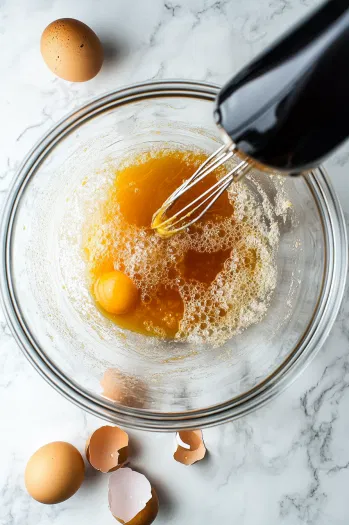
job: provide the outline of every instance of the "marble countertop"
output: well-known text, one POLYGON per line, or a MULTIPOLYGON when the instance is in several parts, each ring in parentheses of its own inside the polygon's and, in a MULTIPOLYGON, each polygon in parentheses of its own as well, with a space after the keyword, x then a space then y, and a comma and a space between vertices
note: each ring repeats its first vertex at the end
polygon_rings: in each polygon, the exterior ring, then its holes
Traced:
MULTIPOLYGON (((2 202, 22 158, 41 135, 66 113, 92 97, 119 86, 147 79, 188 78, 222 83, 251 57, 319 2, 312 0, 99 0, 0 0, 0 197, 2 202), (53 77, 40 57, 39 42, 41 32, 48 23, 59 17, 72 17, 80 19, 92 27, 102 39, 106 50, 106 61, 102 71, 94 80, 84 84, 72 84, 53 77)), ((266 407, 244 419, 204 432, 209 454, 207 461, 187 469, 171 458, 173 435, 129 432, 136 446, 132 464, 146 473, 157 488, 162 503, 157 524, 208 524, 229 523, 249 525, 346 525, 349 521, 349 334, 348 327, 349 297, 347 293, 338 318, 330 336, 312 364, 290 388, 266 407)), ((53 440, 68 440, 82 450, 86 436, 102 422, 72 405, 44 382, 25 359, 13 339, 0 311, 0 525, 70 525, 75 523, 112 525, 115 521, 109 512, 107 504, 107 477, 89 472, 82 488, 71 500, 56 506, 40 505, 28 497, 23 484, 23 473, 27 458, 40 445, 53 440)), ((347 217, 349 213, 349 143, 331 159, 327 166, 347 217)))

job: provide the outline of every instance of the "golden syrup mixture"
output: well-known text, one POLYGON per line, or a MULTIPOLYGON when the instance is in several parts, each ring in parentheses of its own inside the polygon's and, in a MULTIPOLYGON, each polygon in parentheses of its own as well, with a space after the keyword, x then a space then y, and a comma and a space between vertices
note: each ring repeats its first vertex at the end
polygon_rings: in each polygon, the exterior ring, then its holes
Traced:
MULTIPOLYGON (((97 214, 87 218, 84 231, 84 243, 91 293, 95 296, 98 284, 105 275, 116 270, 127 275, 138 289, 138 299, 134 307, 127 312, 119 315, 102 312, 123 328, 154 336, 220 344, 249 325, 259 321, 265 313, 275 282, 274 255, 261 224, 261 213, 245 187, 239 184, 234 187, 240 189, 237 214, 233 191, 224 193, 200 222, 187 231, 163 240, 150 228, 152 217, 171 193, 185 180, 190 177, 207 156, 199 151, 162 149, 150 151, 129 159, 115 171, 115 180, 97 214)), ((200 194, 226 172, 222 167, 198 184, 180 202, 181 207, 200 194)))

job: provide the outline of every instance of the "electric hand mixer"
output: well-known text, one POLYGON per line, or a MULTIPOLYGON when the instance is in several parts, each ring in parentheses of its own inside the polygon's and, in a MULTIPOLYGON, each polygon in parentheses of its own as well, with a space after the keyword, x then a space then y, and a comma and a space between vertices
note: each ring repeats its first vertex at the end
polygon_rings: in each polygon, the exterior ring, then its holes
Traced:
POLYGON ((257 165, 260 169, 293 175, 302 174, 316 167, 338 146, 349 136, 349 11, 348 0, 330 0, 231 79, 218 93, 214 113, 215 120, 220 130, 224 144, 205 161, 194 174, 177 189, 154 215, 152 226, 162 237, 170 236, 187 228, 199 220, 229 186, 246 175, 251 168, 257 165), (237 159, 234 167, 201 195, 175 213, 169 214, 174 205, 180 203, 181 196, 210 173, 226 162, 237 159))

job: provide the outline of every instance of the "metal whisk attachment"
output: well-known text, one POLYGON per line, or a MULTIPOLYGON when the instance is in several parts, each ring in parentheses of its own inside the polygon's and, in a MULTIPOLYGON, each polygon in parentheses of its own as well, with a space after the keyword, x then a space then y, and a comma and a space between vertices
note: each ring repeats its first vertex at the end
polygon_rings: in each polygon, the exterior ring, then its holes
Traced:
POLYGON ((156 230, 159 235, 163 237, 169 237, 189 227, 199 220, 217 200, 221 195, 233 182, 238 180, 244 176, 251 168, 253 164, 245 160, 241 160, 238 164, 209 188, 196 198, 172 215, 169 215, 171 208, 178 202, 180 198, 194 186, 219 167, 233 157, 236 148, 232 143, 223 145, 210 156, 201 165, 194 174, 172 193, 159 210, 153 216, 151 227, 156 230))
POLYGON ((349 85, 349 75, 342 75, 339 81, 333 82, 339 72, 347 67, 349 48, 349 11, 348 0, 327 0, 299 24, 235 75, 217 94, 213 115, 226 143, 204 162, 192 177, 181 185, 166 201, 153 218, 152 227, 165 237, 181 231, 198 221, 228 187, 247 173, 250 167, 257 165, 262 171, 277 172, 293 175, 299 175, 315 168, 337 147, 349 136, 349 107, 347 100, 349 85), (229 160, 236 152, 239 162, 225 175, 199 196, 180 209, 179 199, 196 184, 203 180, 207 175, 229 160), (168 213, 176 203, 172 216, 168 213))

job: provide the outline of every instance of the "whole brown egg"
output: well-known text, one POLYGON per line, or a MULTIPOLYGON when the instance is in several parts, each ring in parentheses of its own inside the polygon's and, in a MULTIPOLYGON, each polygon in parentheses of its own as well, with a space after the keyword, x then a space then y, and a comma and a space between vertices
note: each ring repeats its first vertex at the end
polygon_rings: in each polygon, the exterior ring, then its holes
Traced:
POLYGON ((27 464, 25 472, 25 483, 28 493, 36 500, 45 504, 55 504, 64 501, 72 496, 80 487, 84 478, 85 467, 83 459, 79 451, 72 445, 66 442, 52 442, 40 448, 32 455, 27 464))
POLYGON ((103 61, 103 49, 100 40, 93 30, 83 23, 75 19, 69 18, 61 18, 49 24, 44 31, 41 38, 41 51, 44 61, 53 73, 63 79, 74 82, 83 82, 92 79, 100 71, 103 61))

